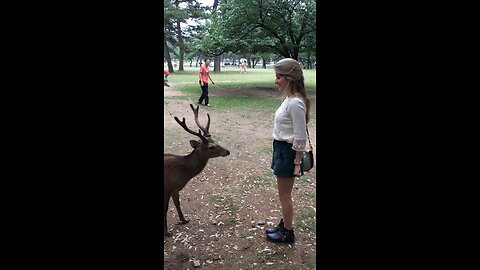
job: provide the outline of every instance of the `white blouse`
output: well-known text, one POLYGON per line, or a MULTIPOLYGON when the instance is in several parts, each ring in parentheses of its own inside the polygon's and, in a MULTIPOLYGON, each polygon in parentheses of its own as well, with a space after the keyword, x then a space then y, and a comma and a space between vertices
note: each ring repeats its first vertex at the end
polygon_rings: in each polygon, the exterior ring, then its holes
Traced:
POLYGON ((306 147, 307 136, 306 129, 306 107, 303 101, 297 97, 286 97, 279 108, 276 110, 275 114, 273 131, 272 136, 274 140, 283 141, 293 144, 292 149, 296 151, 304 151, 306 147))

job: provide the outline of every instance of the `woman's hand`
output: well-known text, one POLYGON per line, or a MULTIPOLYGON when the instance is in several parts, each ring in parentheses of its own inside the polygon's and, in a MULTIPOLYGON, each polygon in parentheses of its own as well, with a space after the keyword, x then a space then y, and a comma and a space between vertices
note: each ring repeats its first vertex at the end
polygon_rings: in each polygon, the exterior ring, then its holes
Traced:
POLYGON ((294 170, 293 175, 299 177, 301 176, 300 167, 300 165, 294 165, 294 170))

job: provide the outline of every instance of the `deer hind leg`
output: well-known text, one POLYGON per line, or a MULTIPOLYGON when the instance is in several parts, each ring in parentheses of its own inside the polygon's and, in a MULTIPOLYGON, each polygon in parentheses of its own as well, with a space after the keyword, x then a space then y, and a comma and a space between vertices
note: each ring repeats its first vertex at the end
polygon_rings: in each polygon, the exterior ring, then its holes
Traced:
POLYGON ((180 206, 179 195, 179 191, 175 191, 177 192, 172 193, 172 198, 177 210, 181 223, 184 224, 188 223, 189 221, 185 219, 185 218, 181 210, 180 206))
POLYGON ((164 195, 164 235, 167 236, 171 236, 171 234, 172 233, 168 232, 167 221, 168 208, 170 197, 165 194, 164 195))

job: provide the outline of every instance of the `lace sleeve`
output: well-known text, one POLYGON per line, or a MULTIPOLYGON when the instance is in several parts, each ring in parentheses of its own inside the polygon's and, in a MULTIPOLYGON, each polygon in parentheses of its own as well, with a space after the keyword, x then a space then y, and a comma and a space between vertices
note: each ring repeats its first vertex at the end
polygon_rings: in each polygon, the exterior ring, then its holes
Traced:
POLYGON ((305 151, 306 147, 306 140, 294 140, 293 143, 292 149, 296 151, 305 151))

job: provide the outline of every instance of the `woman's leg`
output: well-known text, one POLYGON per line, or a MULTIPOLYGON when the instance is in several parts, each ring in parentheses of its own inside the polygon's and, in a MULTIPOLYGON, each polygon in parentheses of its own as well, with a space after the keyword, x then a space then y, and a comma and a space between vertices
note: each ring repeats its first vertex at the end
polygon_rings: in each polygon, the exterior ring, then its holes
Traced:
POLYGON ((294 178, 277 177, 277 185, 280 202, 284 221, 284 227, 288 230, 292 230, 293 226, 293 216, 294 214, 293 209, 292 194, 292 190, 294 182, 294 178))

